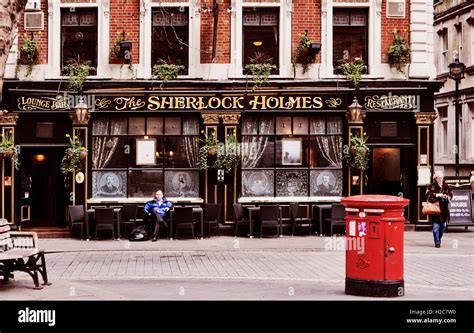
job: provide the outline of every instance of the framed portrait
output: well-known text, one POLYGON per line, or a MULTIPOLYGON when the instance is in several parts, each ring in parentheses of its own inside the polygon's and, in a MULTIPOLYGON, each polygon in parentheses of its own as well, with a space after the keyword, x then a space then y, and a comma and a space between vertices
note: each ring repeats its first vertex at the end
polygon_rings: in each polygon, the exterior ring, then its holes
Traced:
POLYGON ((199 171, 176 171, 165 171, 165 187, 164 185, 165 192, 168 197, 199 197, 199 171))
POLYGON ((92 184, 93 197, 126 197, 127 177, 126 171, 119 171, 112 170, 108 171, 93 171, 92 184))
POLYGON ((302 139, 292 138, 282 138, 282 165, 302 165, 302 139))
POLYGON ((342 170, 334 169, 328 169, 324 170, 311 170, 310 176, 311 188, 311 196, 342 196, 342 170))
POLYGON ((156 141, 155 139, 136 139, 136 165, 155 165, 156 141))

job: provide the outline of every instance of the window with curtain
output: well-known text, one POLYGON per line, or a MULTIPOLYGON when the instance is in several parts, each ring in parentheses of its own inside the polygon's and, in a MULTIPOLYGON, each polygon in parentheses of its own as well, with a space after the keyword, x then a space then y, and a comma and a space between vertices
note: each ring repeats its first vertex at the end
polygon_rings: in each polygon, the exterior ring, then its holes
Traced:
POLYGON ((242 196, 260 197, 285 196, 342 196, 342 170, 343 166, 342 137, 342 119, 338 117, 277 116, 247 116, 242 118, 242 196))
POLYGON ((167 197, 199 197, 199 170, 197 166, 199 149, 199 117, 161 117, 151 116, 147 117, 139 116, 128 117, 106 116, 98 116, 93 119, 92 132, 92 176, 93 180, 92 189, 93 197, 146 197, 151 196, 155 190, 162 189, 167 197), (145 141, 148 147, 153 150, 152 162, 145 165, 140 162, 142 151, 138 147, 139 141, 145 141))

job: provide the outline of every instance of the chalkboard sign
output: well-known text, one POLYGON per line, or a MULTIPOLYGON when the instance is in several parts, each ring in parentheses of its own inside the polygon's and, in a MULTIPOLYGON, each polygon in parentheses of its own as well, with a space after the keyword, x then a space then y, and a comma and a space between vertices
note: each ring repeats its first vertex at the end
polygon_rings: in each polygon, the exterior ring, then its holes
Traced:
POLYGON ((452 189, 453 197, 450 206, 450 225, 464 225, 473 224, 472 219, 472 194, 471 190, 452 189))

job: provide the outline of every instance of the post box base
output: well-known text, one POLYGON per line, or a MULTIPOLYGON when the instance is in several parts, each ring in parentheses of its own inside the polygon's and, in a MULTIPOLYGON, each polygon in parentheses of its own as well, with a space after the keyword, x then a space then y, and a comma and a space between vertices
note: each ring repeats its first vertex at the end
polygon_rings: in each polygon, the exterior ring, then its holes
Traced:
POLYGON ((379 297, 397 297, 404 296, 404 280, 365 280, 346 278, 345 289, 345 294, 358 296, 379 297))

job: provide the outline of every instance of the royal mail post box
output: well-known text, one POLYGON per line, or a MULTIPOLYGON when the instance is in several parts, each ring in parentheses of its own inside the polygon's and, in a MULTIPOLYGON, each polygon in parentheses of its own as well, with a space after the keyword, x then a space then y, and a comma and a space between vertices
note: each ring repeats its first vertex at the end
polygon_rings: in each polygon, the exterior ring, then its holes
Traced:
POLYGON ((395 297, 404 295, 403 249, 404 233, 404 207, 408 205, 409 200, 404 198, 384 195, 359 195, 341 199, 345 207, 346 231, 346 274, 345 293, 350 295, 384 297, 395 297))

